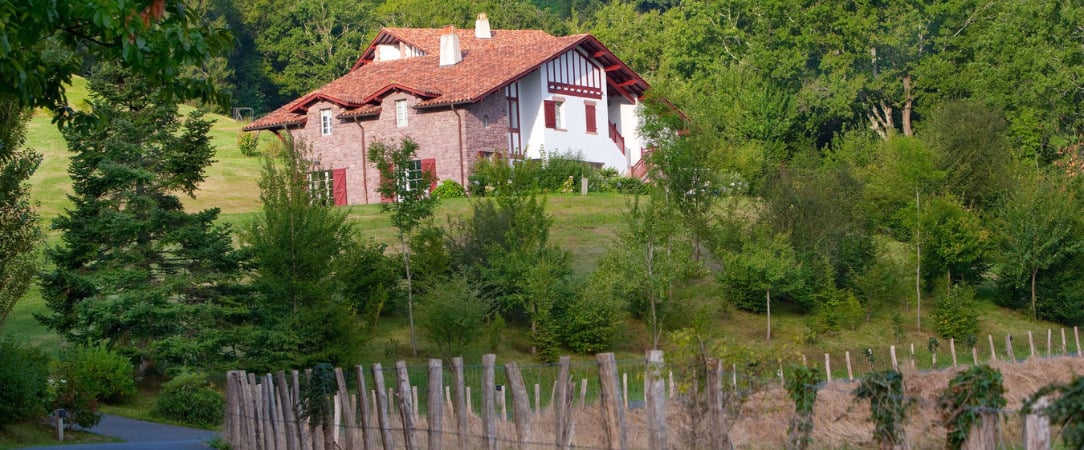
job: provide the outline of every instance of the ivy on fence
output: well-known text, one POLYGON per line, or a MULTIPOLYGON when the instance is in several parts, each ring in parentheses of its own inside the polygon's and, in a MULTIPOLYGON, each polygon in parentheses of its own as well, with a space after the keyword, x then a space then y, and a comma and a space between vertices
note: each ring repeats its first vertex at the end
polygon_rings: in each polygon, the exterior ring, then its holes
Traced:
POLYGON ((863 378, 853 392, 856 398, 869 400, 871 419, 874 423, 873 439, 881 449, 890 449, 905 442, 904 426, 907 410, 912 402, 903 396, 903 377, 901 372, 893 370, 872 372, 863 378))
POLYGON ((980 424, 984 414, 988 415, 1005 406, 1003 379, 1000 372, 986 365, 977 365, 957 374, 938 398, 942 415, 942 419, 947 432, 946 447, 950 449, 961 449, 973 426, 980 424))

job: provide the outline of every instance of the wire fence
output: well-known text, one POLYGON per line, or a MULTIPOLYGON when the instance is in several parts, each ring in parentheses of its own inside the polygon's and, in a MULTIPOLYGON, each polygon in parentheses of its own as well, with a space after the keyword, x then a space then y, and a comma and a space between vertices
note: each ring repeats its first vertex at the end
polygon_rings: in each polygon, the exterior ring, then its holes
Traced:
MULTIPOLYGON (((432 359, 429 366, 359 366, 347 371, 336 369, 337 394, 334 398, 334 412, 325 417, 303 418, 303 388, 311 374, 297 371, 258 375, 235 371, 227 375, 227 411, 225 437, 235 449, 298 449, 583 448, 784 448, 789 425, 796 412, 783 387, 785 375, 782 360, 777 371, 745 370, 737 364, 708 359, 696 367, 677 367, 645 359, 616 361, 612 354, 602 354, 594 361, 573 361, 564 357, 559 364, 499 364, 488 354, 482 364, 465 364, 458 357, 450 366, 432 359)), ((869 404, 853 396, 857 381, 870 372, 894 368, 904 373, 903 403, 909 405, 903 435, 908 448, 944 448, 946 431, 938 398, 953 376, 969 364, 989 364, 1004 374, 1007 404, 1004 408, 969 409, 984 416, 992 437, 975 448, 1022 448, 1024 420, 1020 413, 1024 400, 1046 385, 1067 382, 1084 370, 1079 346, 1059 343, 1051 330, 1046 349, 1006 337, 1000 347, 991 336, 976 346, 956 350, 954 341, 941 350, 932 345, 920 350, 911 345, 875 351, 856 350, 860 358, 849 353, 800 358, 827 380, 819 384, 814 413, 813 448, 862 448, 874 446, 869 404)), ((1052 439, 1048 428, 1044 439, 1052 439)))

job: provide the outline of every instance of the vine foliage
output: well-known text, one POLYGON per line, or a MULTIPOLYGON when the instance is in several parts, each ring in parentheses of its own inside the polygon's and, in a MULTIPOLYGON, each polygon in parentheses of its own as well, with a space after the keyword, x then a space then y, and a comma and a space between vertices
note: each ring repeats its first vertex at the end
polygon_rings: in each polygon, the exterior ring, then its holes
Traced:
POLYGON ((1051 420, 1061 428, 1061 437, 1066 448, 1084 448, 1084 377, 1076 377, 1068 384, 1051 384, 1039 390, 1026 401, 1021 411, 1022 416, 1036 413, 1048 416, 1051 420), (1053 396, 1057 397, 1045 407, 1036 406, 1040 399, 1053 396))
POLYGON ((817 369, 804 366, 796 366, 790 369, 789 375, 786 379, 786 389, 790 397, 795 403, 795 415, 791 420, 788 430, 787 449, 808 449, 812 441, 814 418, 813 412, 817 394, 818 386, 821 381, 820 373, 817 369))
POLYGON ((854 392, 856 399, 869 399, 871 418, 874 424, 873 438, 880 449, 891 449, 905 441, 904 424, 907 412, 911 402, 903 396, 903 376, 899 371, 891 370, 872 372, 862 379, 854 392))
POLYGON ((1000 372, 985 365, 977 365, 956 375, 939 397, 938 401, 943 423, 947 431, 946 449, 960 449, 966 440, 972 427, 980 424, 982 414, 1001 408, 1005 405, 1003 378, 1000 372))

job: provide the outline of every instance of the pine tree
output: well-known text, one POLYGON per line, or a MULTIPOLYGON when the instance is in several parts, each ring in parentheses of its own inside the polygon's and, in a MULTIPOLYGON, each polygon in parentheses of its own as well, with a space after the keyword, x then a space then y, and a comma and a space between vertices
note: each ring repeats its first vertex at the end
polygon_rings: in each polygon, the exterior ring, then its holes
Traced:
POLYGON ((69 150, 73 153, 69 169, 73 183, 72 207, 53 221, 64 243, 46 251, 54 268, 42 277, 43 296, 50 311, 37 318, 72 342, 106 342, 113 348, 143 361, 171 364, 209 363, 220 355, 228 336, 225 325, 236 312, 232 299, 237 292, 241 255, 233 249, 229 228, 215 225, 218 209, 186 213, 177 194, 193 195, 215 153, 207 135, 211 123, 195 111, 181 123, 175 103, 163 102, 158 88, 118 67, 105 65, 96 70, 89 81, 92 111, 63 131, 69 150))

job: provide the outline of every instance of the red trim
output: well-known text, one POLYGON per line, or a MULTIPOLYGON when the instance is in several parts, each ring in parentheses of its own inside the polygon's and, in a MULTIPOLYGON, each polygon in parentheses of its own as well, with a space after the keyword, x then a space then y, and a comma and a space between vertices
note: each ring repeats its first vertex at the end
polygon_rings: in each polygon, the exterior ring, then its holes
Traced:
POLYGON ((602 89, 598 88, 555 82, 550 82, 548 85, 548 91, 551 93, 563 94, 596 99, 601 99, 603 93, 602 89))
POLYGON ((372 102, 381 98, 386 94, 396 91, 401 91, 406 92, 418 97, 425 98, 433 98, 442 94, 439 92, 416 89, 396 83, 392 83, 384 87, 365 98, 360 103, 364 104, 372 102))
POLYGON ((311 93, 294 103, 294 107, 290 109, 290 112, 296 113, 299 111, 307 112, 309 106, 316 100, 322 100, 346 107, 355 107, 362 104, 345 101, 322 93, 311 93))
POLYGON ((546 128, 556 129, 556 102, 549 100, 544 100, 544 120, 546 128))
POLYGON ((332 169, 334 205, 338 206, 342 206, 347 204, 346 169, 332 169))
POLYGON ((586 128, 587 133, 597 133, 597 122, 596 105, 591 103, 585 104, 586 128))
POLYGON ((421 169, 423 173, 428 173, 431 179, 431 183, 428 191, 431 191, 437 187, 436 162, 435 158, 421 159, 421 169))

